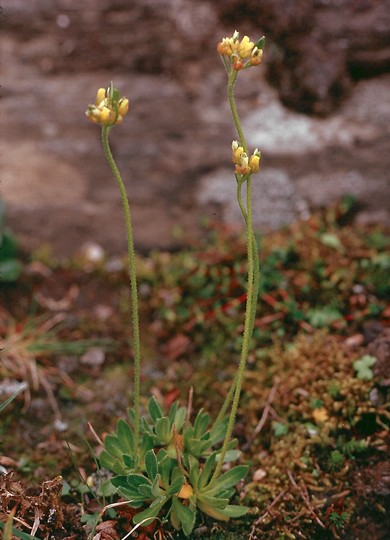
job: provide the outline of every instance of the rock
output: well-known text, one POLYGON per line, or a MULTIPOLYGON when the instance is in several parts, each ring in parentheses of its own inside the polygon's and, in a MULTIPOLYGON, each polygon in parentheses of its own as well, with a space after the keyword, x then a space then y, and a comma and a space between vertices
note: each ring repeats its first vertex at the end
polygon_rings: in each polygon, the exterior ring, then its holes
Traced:
MULTIPOLYGON (((126 246, 120 197, 101 150, 99 129, 85 120, 85 107, 94 100, 97 88, 113 81, 130 100, 130 112, 125 122, 110 134, 113 152, 124 177, 131 204, 137 250, 144 251, 154 248, 172 249, 201 235, 199 216, 242 222, 237 206, 229 147, 235 135, 226 98, 226 74, 215 50, 217 40, 230 33, 238 2, 228 0, 222 13, 218 3, 193 0, 116 0, 112 1, 38 0, 27 4, 20 0, 4 0, 1 71, 6 82, 3 88, 2 129, 5 134, 2 157, 2 194, 7 206, 8 225, 28 251, 49 242, 59 257, 76 254, 85 242, 98 242, 109 257, 125 252, 126 246), (180 241, 172 232, 179 224, 183 232, 180 241)), ((327 4, 300 0, 290 9, 270 0, 258 4, 249 0, 240 3, 241 27, 250 28, 262 15, 263 27, 269 35, 265 66, 241 74, 236 93, 250 147, 258 146, 262 153, 261 173, 254 179, 255 224, 262 229, 271 229, 299 218, 347 193, 355 194, 365 207, 362 222, 388 220, 390 144, 386 136, 390 119, 390 106, 387 98, 390 80, 388 74, 355 83, 348 69, 352 61, 369 69, 370 51, 378 57, 376 74, 383 70, 387 49, 380 44, 382 21, 377 14, 383 8, 340 1, 327 4), (296 63, 284 67, 285 73, 275 73, 279 90, 272 88, 263 73, 281 63, 271 51, 285 51, 288 43, 296 63), (325 118, 313 118, 285 106, 324 113, 333 110, 335 94, 328 93, 335 79, 349 92, 339 91, 338 111, 325 118), (328 46, 320 48, 328 34, 339 47, 342 34, 347 31, 349 45, 343 54, 330 55, 328 46), (318 76, 326 78, 303 107, 304 84, 317 89, 318 76), (355 36, 363 15, 368 18, 367 29, 355 36), (341 18, 335 4, 342 8, 351 20, 341 18), (327 61, 317 60, 320 52, 327 61)))

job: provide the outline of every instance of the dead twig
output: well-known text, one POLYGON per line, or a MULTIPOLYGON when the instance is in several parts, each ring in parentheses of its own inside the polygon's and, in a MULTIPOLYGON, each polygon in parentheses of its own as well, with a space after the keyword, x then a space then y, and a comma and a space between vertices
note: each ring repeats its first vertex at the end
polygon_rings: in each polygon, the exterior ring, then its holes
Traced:
POLYGON ((287 489, 285 489, 277 495, 271 503, 267 506, 266 510, 260 517, 255 520, 251 528, 249 539, 250 540, 255 540, 256 537, 255 534, 256 527, 261 524, 261 523, 267 516, 268 515, 272 515, 271 509, 283 498, 287 491, 287 489))
POLYGON ((291 483, 296 490, 300 493, 301 497, 309 511, 312 516, 315 520, 321 527, 325 529, 326 527, 324 524, 317 515, 309 499, 309 495, 305 484, 304 488, 303 488, 297 484, 291 472, 292 471, 287 471, 287 473, 291 483))
POLYGON ((265 405, 263 411, 261 418, 254 430, 252 435, 247 442, 243 446, 243 451, 248 451, 256 436, 260 433, 264 426, 266 422, 271 411, 271 405, 275 398, 276 393, 279 383, 279 379, 276 377, 275 382, 270 391, 265 405))

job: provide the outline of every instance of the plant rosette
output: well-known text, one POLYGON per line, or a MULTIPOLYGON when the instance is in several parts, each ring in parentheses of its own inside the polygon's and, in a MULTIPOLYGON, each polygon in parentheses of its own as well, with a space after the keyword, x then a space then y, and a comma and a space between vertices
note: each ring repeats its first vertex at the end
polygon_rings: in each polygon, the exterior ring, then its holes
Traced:
MULTIPOLYGON (((161 517, 168 519, 176 530, 182 529, 185 535, 189 535, 194 527, 198 510, 216 519, 225 521, 230 518, 243 516, 247 511, 246 507, 228 504, 235 493, 234 486, 245 477, 248 467, 243 465, 233 467, 213 481, 212 474, 220 457, 220 450, 214 448, 224 439, 227 422, 227 417, 210 427, 210 416, 201 410, 197 415, 193 424, 186 419, 187 410, 176 402, 171 407, 166 416, 153 396, 148 403, 149 419, 141 419, 141 444, 138 450, 134 443, 133 411, 129 409, 129 423, 120 418, 115 432, 106 436, 104 440, 104 449, 99 459, 102 466, 114 472, 115 476, 106 483, 105 492, 110 493, 110 484, 134 508, 141 508, 132 520, 136 524, 161 517)), ((234 447, 238 441, 232 440, 224 457, 224 463, 237 459, 240 453, 234 447)))

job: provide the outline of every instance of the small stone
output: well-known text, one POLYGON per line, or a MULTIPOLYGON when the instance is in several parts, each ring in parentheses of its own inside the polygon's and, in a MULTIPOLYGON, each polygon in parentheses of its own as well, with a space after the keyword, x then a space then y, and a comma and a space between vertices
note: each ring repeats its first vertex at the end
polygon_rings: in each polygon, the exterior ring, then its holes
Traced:
POLYGON ((252 481, 255 482, 261 482, 267 475, 266 471, 263 469, 257 469, 254 473, 252 477, 252 481))
POLYGON ((56 419, 54 422, 54 426, 55 430, 59 432, 63 432, 67 430, 69 426, 68 423, 65 422, 60 419, 56 419))
POLYGON ((360 334, 355 334, 349 337, 345 340, 345 345, 348 347, 352 348, 356 348, 362 346, 364 343, 364 338, 363 334, 358 333, 360 334))
POLYGON ((102 262, 105 256, 105 252, 103 248, 98 244, 94 242, 87 242, 80 248, 80 254, 83 259, 87 262, 92 263, 98 263, 102 262))
POLYGON ((100 366, 104 363, 105 359, 105 354, 102 348, 97 347, 93 347, 81 356, 80 361, 83 364, 91 367, 95 367, 100 366))

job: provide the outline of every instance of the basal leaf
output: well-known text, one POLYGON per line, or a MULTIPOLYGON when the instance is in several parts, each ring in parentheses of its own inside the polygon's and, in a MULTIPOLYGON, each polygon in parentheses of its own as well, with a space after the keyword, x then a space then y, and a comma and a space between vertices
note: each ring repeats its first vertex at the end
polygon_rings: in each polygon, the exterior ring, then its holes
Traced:
POLYGON ((229 488, 235 486, 238 482, 244 478, 248 470, 248 466, 244 465, 240 465, 231 469, 225 473, 220 476, 216 482, 213 487, 213 491, 217 491, 229 488))
POLYGON ((163 412, 158 402, 154 396, 152 396, 149 401, 148 403, 148 407, 150 416, 155 423, 158 419, 163 417, 163 412))

